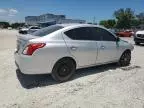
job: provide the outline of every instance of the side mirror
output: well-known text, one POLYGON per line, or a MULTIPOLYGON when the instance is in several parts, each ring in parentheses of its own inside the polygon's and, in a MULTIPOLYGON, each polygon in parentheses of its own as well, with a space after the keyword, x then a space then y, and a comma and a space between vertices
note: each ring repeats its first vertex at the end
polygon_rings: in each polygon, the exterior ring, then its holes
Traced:
POLYGON ((118 36, 116 39, 116 42, 119 42, 120 40, 120 38, 118 36))

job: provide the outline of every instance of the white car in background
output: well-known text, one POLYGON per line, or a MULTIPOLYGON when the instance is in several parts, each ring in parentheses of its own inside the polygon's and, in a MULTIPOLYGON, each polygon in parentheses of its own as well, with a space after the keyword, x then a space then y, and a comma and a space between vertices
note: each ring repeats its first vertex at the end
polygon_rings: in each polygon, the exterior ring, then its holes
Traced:
POLYGON ((122 40, 106 29, 102 27, 96 25, 84 24, 57 24, 59 25, 55 25, 44 28, 37 31, 30 35, 31 34, 25 35, 19 35, 17 41, 17 48, 15 54, 15 62, 18 68, 22 73, 27 74, 46 74, 51 73, 54 79, 60 82, 66 81, 66 80, 70 79, 73 74, 74 74, 76 69, 82 68, 99 65, 117 62, 121 65, 124 66, 130 65, 129 64, 131 60, 131 52, 134 48, 133 45, 127 42, 122 40))
POLYGON ((20 34, 30 34, 40 29, 40 27, 36 26, 31 26, 28 28, 21 28, 19 31, 20 34))
POLYGON ((139 45, 140 43, 144 43, 144 30, 140 30, 142 31, 138 31, 135 33, 134 40, 136 45, 139 45))

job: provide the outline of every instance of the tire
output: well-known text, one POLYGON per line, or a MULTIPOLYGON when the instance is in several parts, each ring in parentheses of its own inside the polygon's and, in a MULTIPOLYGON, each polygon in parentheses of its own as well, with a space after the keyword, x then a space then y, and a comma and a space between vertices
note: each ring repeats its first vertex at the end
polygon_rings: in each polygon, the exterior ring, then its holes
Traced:
POLYGON ((135 42, 136 46, 137 45, 141 44, 139 42, 135 42))
POLYGON ((131 58, 131 51, 128 50, 124 52, 121 57, 118 63, 120 66, 128 66, 130 64, 131 58))
POLYGON ((59 82, 64 82, 68 80, 72 77, 75 72, 76 68, 76 64, 75 63, 72 59, 68 58, 63 58, 65 59, 62 59, 56 63, 52 71, 52 75, 53 79, 59 82))

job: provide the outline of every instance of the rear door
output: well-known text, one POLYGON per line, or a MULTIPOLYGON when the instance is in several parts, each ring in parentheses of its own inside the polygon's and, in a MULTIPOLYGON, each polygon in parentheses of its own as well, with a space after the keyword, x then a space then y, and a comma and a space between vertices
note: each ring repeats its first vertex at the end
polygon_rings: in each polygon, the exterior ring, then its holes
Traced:
POLYGON ((97 44, 95 40, 94 42, 92 35, 91 28, 87 27, 79 27, 81 28, 76 28, 65 32, 64 34, 64 38, 67 46, 70 52, 76 59, 78 63, 79 68, 80 67, 87 66, 95 64, 97 55, 97 44))

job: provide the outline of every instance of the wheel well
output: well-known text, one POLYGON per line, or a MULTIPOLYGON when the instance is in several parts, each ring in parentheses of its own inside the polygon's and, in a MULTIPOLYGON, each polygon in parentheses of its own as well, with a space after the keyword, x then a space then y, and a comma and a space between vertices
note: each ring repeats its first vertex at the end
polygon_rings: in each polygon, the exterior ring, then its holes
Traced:
POLYGON ((129 49, 127 49, 123 52, 122 53, 119 59, 120 60, 122 56, 125 52, 130 52, 131 55, 131 50, 129 49))
POLYGON ((130 49, 127 49, 122 53, 129 52, 131 53, 131 50, 130 49))
POLYGON ((60 59, 53 65, 55 66, 58 62, 63 60, 68 59, 72 60, 74 62, 75 66, 77 66, 76 61, 71 57, 64 57, 60 59))
POLYGON ((130 52, 131 54, 131 50, 130 49, 126 49, 121 55, 119 59, 120 59, 122 55, 126 52, 130 52))

